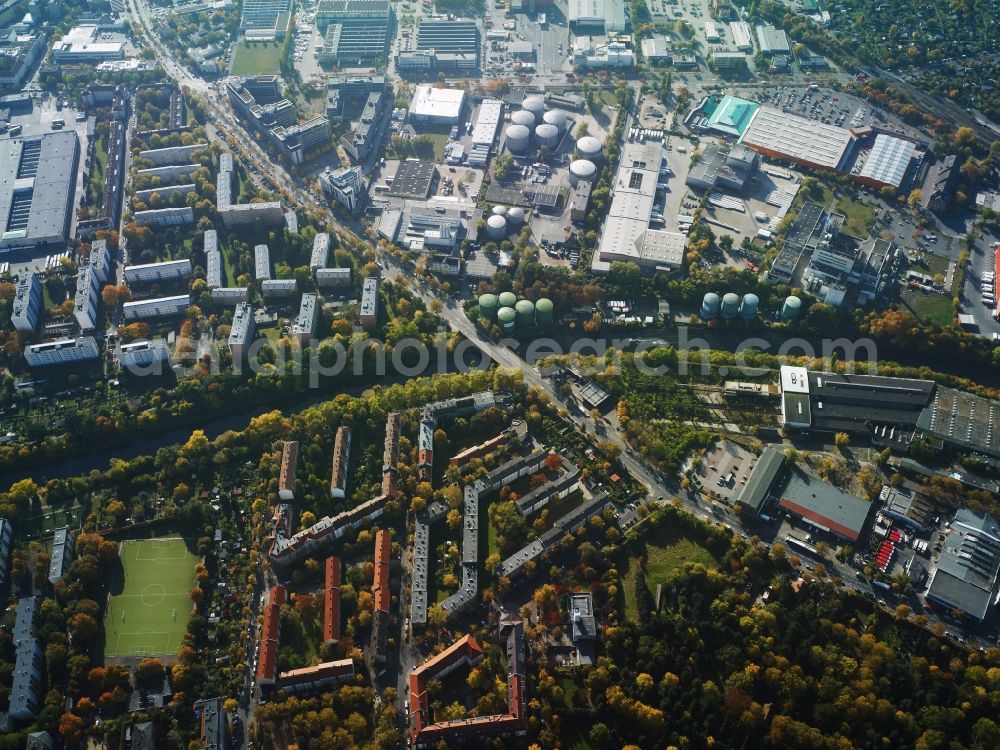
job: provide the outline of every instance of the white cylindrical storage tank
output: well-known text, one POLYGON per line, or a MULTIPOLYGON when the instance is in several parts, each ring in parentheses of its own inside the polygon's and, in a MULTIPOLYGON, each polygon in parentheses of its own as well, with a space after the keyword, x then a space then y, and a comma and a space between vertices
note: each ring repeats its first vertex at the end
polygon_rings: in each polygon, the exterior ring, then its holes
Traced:
POLYGON ((551 151, 558 147, 559 137, 559 131, 557 127, 549 123, 544 123, 536 127, 535 134, 539 147, 545 147, 551 151))
POLYGON ((723 295, 721 306, 721 317, 725 319, 734 318, 739 314, 740 298, 736 293, 731 292, 723 295))
MULTIPOLYGON (((709 292, 704 295, 700 313, 700 317, 704 320, 711 320, 717 317, 719 313, 720 303, 719 295, 713 292, 709 292)), ((480 303, 481 308, 482 310, 482 303, 480 303)))
POLYGON ((522 153, 527 150, 530 144, 530 130, 526 126, 518 124, 512 124, 506 128, 505 132, 506 138, 506 144, 509 151, 513 153, 522 153))
POLYGON ((586 159, 593 161, 599 160, 602 156, 602 144, 600 140, 593 136, 584 136, 576 141, 576 150, 580 157, 586 159))
POLYGON ((501 216, 505 216, 507 213, 507 207, 500 205, 496 205, 492 210, 493 215, 501 216))
POLYGON ((506 219, 502 216, 498 215, 491 215, 487 221, 487 233, 490 238, 496 240, 501 240, 505 238, 507 225, 506 219))
POLYGON ((525 213, 523 208, 516 206, 510 208, 507 212, 507 220, 509 224, 515 225, 519 225, 523 223, 525 217, 525 213))
POLYGON ((569 180, 571 185, 575 187, 580 180, 587 180, 592 182, 595 177, 597 169, 595 164, 588 160, 580 159, 572 162, 569 169, 569 180))
POLYGON ((759 300, 758 296, 752 293, 748 293, 743 296, 740 308, 740 316, 745 319, 751 319, 756 316, 759 306, 759 300))
POLYGON ((527 110, 518 110, 511 115, 511 123, 531 128, 535 126, 536 122, 534 114, 527 110))
POLYGON ((567 116, 563 111, 557 110, 550 110, 543 115, 543 122, 556 126, 561 133, 566 129, 567 121, 567 116))
POLYGON ((541 122, 545 109, 545 105, 544 98, 540 96, 530 96, 524 99, 521 106, 523 110, 530 112, 534 117, 536 122, 541 122))

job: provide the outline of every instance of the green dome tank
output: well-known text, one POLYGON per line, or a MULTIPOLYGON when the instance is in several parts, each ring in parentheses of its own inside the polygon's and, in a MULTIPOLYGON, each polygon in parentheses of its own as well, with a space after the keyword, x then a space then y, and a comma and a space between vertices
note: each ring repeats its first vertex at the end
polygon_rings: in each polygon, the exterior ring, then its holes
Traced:
POLYGON ((525 327, 534 325, 535 321, 535 305, 530 301, 525 299, 517 302, 515 307, 516 315, 517 327, 525 327))
POLYGON ((511 292, 504 292, 499 295, 498 300, 500 306, 513 308, 517 302, 517 298, 515 294, 511 292))
POLYGON ((782 306, 781 315, 782 319, 787 320, 794 320, 799 316, 802 306, 802 300, 798 297, 793 295, 787 297, 782 306))
POLYGON ((513 331, 516 324, 516 313, 513 307, 506 306, 499 309, 497 316, 498 322, 502 330, 506 332, 513 331))
POLYGON ((552 301, 547 298, 540 298, 535 305, 536 322, 540 325, 553 323, 553 312, 554 306, 552 301))
POLYGON ((488 293, 480 296, 479 301, 479 308, 482 316, 492 321, 495 321, 499 306, 498 297, 494 294, 488 293))

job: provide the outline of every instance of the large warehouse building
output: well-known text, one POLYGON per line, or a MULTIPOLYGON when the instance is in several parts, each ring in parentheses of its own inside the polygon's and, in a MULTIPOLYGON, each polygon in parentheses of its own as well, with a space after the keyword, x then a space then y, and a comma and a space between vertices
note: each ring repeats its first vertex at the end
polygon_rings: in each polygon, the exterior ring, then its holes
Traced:
POLYGON ((586 33, 609 33, 626 31, 628 26, 624 0, 568 0, 568 18, 571 29, 577 34, 586 33))
POLYGON ((831 485, 796 469, 792 473, 779 502, 780 507, 821 531, 831 533, 850 542, 855 542, 860 538, 871 512, 875 505, 859 497, 846 493, 831 485))
POLYGON ((76 132, 71 130, 30 137, 8 139, 0 142, 0 217, 3 223, 0 233, 0 250, 36 247, 65 243, 69 235, 73 208, 80 147, 76 132))
POLYGON ((872 148, 859 170, 856 166, 854 176, 858 181, 876 188, 887 187, 900 188, 915 154, 916 145, 911 141, 879 133, 876 137, 872 148))
POLYGON ((740 139, 742 143, 773 159, 789 161, 807 168, 845 173, 853 153, 856 139, 849 130, 778 110, 770 107, 760 107, 740 139))
POLYGON ((686 234, 650 228, 661 169, 664 160, 662 145, 656 141, 643 142, 628 142, 623 145, 621 160, 612 185, 612 201, 607 213, 599 244, 592 263, 592 270, 598 273, 607 273, 613 261, 631 261, 645 270, 671 272, 682 267, 686 246, 686 234))
POLYGON ((456 124, 462 115, 465 99, 465 91, 460 89, 435 88, 429 85, 422 85, 416 87, 409 111, 410 120, 414 122, 438 124, 456 124))
POLYGON ((962 508, 957 512, 948 534, 944 541, 944 547, 938 559, 926 596, 928 600, 951 611, 958 610, 979 621, 985 619, 997 597, 998 583, 1000 579, 1000 526, 994 516, 962 508))

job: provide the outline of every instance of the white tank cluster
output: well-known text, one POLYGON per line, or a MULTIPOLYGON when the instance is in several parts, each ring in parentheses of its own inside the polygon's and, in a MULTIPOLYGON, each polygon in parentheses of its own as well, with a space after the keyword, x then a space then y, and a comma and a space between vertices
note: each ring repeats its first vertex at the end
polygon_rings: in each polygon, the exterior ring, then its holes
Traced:
POLYGON ((506 144, 509 151, 515 154, 521 154, 528 150, 530 145, 531 133, 527 126, 519 124, 510 124, 505 131, 506 144))
POLYGON ((524 221, 525 217, 525 213, 523 208, 515 206, 507 210, 506 218, 509 224, 513 226, 520 226, 524 221))
POLYGON ((600 161, 603 155, 602 150, 602 144, 600 140, 593 136, 583 136, 576 141, 576 150, 581 159, 586 159, 595 162, 600 161))
POLYGON ((522 109, 515 112, 511 115, 511 124, 521 125, 530 128, 534 127, 537 122, 533 113, 527 110, 522 109))
POLYGON ((544 123, 536 127, 535 132, 536 142, 539 147, 544 147, 551 151, 558 147, 559 139, 559 130, 555 125, 548 123, 544 123))
POLYGON ((555 126, 559 131, 561 133, 565 131, 567 124, 567 116, 562 110, 551 110, 544 113, 543 118, 543 122, 555 126))
POLYGON ((505 216, 507 213, 507 207, 500 205, 496 205, 492 210, 493 215, 501 216, 505 216))
POLYGON ((494 240, 501 240, 505 238, 507 233, 507 221, 505 216, 493 213, 487 220, 487 233, 490 238, 494 240))
POLYGON ((546 108, 544 98, 538 95, 526 97, 522 102, 521 108, 526 111, 530 112, 535 118, 536 122, 541 122, 543 116, 546 108))
POLYGON ((569 180, 571 185, 575 187, 581 180, 593 181, 596 175, 597 167, 592 161, 584 159, 579 159, 572 162, 569 169, 569 180))

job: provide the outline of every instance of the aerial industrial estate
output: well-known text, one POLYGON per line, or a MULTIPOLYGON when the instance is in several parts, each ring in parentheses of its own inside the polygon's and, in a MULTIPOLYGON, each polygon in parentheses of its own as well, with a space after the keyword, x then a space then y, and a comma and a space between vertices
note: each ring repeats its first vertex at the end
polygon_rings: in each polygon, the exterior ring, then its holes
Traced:
POLYGON ((1000 146, 993 6, 852 0, 845 3, 625 0, 352 0, 60 3, 7 0, 0 11, 0 736, 9 748, 689 748, 1000 748, 1000 380, 1000 146))

